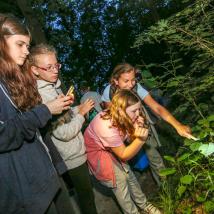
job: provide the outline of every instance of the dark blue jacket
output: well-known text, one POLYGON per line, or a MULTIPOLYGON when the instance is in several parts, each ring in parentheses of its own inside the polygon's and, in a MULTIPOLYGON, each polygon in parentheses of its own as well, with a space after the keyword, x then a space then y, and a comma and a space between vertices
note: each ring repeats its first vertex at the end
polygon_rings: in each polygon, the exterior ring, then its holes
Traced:
POLYGON ((48 109, 45 105, 40 105, 27 112, 20 112, 13 103, 10 98, 4 85, 0 82, 0 214, 9 214, 13 213, 18 214, 43 214, 56 194, 59 188, 58 178, 49 156, 44 145, 39 140, 36 133, 37 129, 44 127, 47 122, 51 117, 51 115, 48 109))

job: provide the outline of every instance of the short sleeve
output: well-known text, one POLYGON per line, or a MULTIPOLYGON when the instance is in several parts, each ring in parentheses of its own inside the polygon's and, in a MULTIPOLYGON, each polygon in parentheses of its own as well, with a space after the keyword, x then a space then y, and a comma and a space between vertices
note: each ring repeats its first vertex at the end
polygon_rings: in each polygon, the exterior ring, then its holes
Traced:
POLYGON ((102 141, 104 147, 110 147, 110 148, 114 147, 118 147, 122 145, 123 145, 123 141, 120 135, 116 134, 116 135, 101 137, 101 141, 102 141))
POLYGON ((111 102, 109 95, 110 93, 110 85, 108 85, 104 90, 104 91, 101 97, 101 100, 105 102, 111 102))
POLYGON ((99 114, 89 125, 91 130, 93 130, 91 133, 93 132, 96 136, 98 141, 105 147, 117 147, 122 145, 123 143, 123 138, 120 134, 119 130, 117 128, 113 127, 112 126, 110 120, 107 119, 107 120, 102 119, 101 116, 104 113, 99 113, 99 114))
POLYGON ((142 100, 146 99, 144 98, 150 93, 145 89, 144 89, 138 82, 137 85, 137 93, 142 100))

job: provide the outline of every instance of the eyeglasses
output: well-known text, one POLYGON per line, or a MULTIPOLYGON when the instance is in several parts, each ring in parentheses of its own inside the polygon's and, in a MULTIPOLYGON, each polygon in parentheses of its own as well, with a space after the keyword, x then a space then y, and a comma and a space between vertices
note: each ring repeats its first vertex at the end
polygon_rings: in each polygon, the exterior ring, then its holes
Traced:
POLYGON ((54 64, 56 65, 50 65, 50 66, 46 68, 37 66, 38 65, 33 65, 36 67, 42 70, 49 72, 53 72, 55 68, 58 72, 61 67, 61 64, 59 63, 54 64))

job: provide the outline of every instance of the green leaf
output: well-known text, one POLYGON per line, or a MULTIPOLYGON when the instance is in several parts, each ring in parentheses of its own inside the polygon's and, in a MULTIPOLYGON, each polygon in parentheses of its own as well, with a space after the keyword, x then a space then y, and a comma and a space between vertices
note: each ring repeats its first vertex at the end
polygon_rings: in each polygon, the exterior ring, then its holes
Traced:
POLYGON ((193 142, 190 146, 190 148, 193 152, 198 151, 199 147, 203 144, 202 143, 196 142, 194 144, 193 142))
POLYGON ((190 156, 190 153, 186 153, 184 154, 177 159, 178 162, 180 162, 186 159, 190 156))
POLYGON ((214 202, 212 201, 207 201, 204 203, 205 211, 208 213, 214 213, 214 202))
POLYGON ((209 122, 214 121, 214 115, 212 115, 207 118, 207 119, 209 122))
POLYGON ((179 196, 180 198, 186 190, 186 186, 180 185, 177 190, 177 192, 179 196))
POLYGON ((160 170, 160 174, 159 172, 160 176, 165 176, 173 174, 177 171, 176 170, 175 168, 168 168, 160 170))
POLYGON ((206 201, 206 197, 199 195, 201 196, 197 196, 196 199, 198 202, 202 202, 206 201))
POLYGON ((214 143, 210 143, 208 144, 204 144, 200 146, 198 150, 206 157, 207 157, 212 154, 214 153, 214 143))
POLYGON ((177 162, 174 160, 176 159, 170 156, 164 156, 164 159, 174 163, 177 162))
POLYGON ((180 182, 183 184, 191 184, 193 180, 193 177, 190 175, 186 175, 180 178, 180 182))

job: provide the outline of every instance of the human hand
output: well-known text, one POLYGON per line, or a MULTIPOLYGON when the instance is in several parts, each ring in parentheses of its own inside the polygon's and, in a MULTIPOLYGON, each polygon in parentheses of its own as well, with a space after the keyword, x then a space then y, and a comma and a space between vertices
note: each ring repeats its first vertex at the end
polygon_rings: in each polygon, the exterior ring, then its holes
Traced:
POLYGON ((140 126, 137 124, 135 124, 135 129, 134 134, 135 138, 139 138, 143 141, 147 141, 146 140, 148 136, 148 129, 146 128, 144 128, 140 126))
POLYGON ((89 112, 94 106, 94 101, 91 99, 87 99, 85 102, 78 106, 79 110, 79 114, 81 114, 83 116, 89 112))
POLYGON ((134 126, 137 125, 140 127, 144 127, 145 123, 145 119, 141 116, 138 116, 138 117, 134 123, 134 126))
POLYGON ((193 138, 191 137, 195 138, 191 135, 191 131, 190 127, 182 124, 180 124, 180 125, 176 127, 176 129, 179 135, 183 137, 185 137, 189 139, 193 138))
POLYGON ((46 103, 46 105, 51 113, 51 114, 55 115, 57 114, 61 114, 64 110, 68 110, 70 107, 70 106, 73 102, 73 100, 71 96, 66 96, 62 94, 60 95, 55 99, 46 103))

